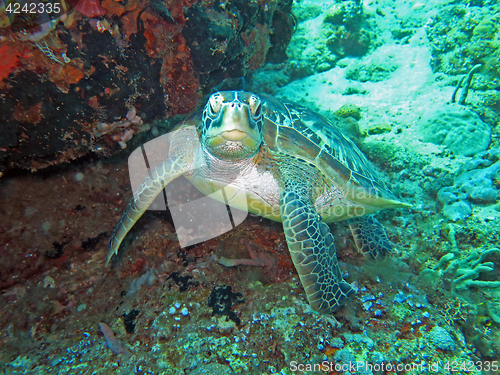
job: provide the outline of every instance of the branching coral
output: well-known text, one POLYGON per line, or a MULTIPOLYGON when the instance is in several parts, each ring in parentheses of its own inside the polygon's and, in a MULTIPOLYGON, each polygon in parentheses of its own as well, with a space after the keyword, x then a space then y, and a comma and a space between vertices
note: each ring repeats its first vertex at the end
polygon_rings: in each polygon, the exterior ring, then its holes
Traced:
POLYGON ((419 279, 427 284, 432 279, 442 281, 446 289, 450 290, 454 293, 462 293, 474 288, 480 289, 500 287, 500 280, 490 280, 480 279, 485 274, 489 274, 495 271, 495 263, 489 259, 500 256, 500 249, 496 248, 492 248, 484 251, 474 250, 467 258, 456 258, 456 254, 450 253, 444 255, 433 269, 426 269, 420 273, 419 279))
POLYGON ((482 273, 489 273, 495 271, 495 264, 492 262, 484 261, 490 256, 494 254, 500 254, 500 249, 496 248, 492 248, 482 252, 475 251, 465 259, 452 260, 443 273, 444 278, 451 286, 452 291, 457 292, 465 291, 472 288, 495 288, 500 287, 500 281, 478 280, 482 273))

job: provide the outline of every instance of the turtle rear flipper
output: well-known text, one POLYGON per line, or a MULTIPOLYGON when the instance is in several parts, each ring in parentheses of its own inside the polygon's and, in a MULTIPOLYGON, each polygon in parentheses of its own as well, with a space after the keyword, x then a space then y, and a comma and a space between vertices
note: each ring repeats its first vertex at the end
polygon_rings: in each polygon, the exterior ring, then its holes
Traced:
POLYGON ((359 252, 363 254, 366 259, 371 260, 381 260, 387 255, 394 252, 393 246, 388 238, 385 230, 381 224, 371 215, 367 215, 365 216, 349 220, 349 226, 353 235, 356 246, 359 252))
POLYGON ((356 293, 355 289, 343 279, 342 273, 338 263, 333 237, 327 224, 324 223, 311 202, 306 198, 301 197, 297 190, 285 189, 280 193, 280 208, 285 234, 292 260, 296 268, 312 309, 322 313, 332 313, 344 305, 352 295, 356 293))

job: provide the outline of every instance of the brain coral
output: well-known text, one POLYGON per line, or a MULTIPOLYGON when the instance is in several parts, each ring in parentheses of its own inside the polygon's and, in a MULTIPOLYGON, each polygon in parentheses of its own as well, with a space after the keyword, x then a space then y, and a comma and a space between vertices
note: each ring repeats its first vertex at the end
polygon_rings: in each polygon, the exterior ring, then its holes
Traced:
POLYGON ((420 131, 423 136, 423 141, 445 146, 456 154, 460 154, 466 156, 473 156, 482 151, 486 150, 489 145, 491 137, 491 129, 476 113, 461 105, 453 103, 432 107, 423 115, 419 122, 420 131))

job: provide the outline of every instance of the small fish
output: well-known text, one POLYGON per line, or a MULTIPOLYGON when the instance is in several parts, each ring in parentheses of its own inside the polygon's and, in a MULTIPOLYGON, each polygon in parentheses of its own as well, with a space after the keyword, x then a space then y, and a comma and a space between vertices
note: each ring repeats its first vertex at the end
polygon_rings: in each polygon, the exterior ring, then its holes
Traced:
POLYGON ((114 334, 110 327, 106 323, 102 322, 98 324, 103 335, 107 345, 112 351, 115 355, 124 354, 128 359, 132 356, 131 352, 120 344, 114 334))

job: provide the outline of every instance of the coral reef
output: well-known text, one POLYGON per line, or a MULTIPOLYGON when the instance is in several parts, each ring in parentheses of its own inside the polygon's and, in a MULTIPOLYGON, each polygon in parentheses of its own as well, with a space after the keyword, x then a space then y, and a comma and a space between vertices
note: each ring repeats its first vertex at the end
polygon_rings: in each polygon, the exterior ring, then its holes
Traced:
POLYGON ((432 63, 435 70, 451 74, 464 74, 475 65, 479 63, 483 64, 482 74, 486 75, 478 86, 484 89, 495 89, 500 83, 499 47, 499 39, 500 35, 497 26, 499 18, 498 11, 498 5, 473 6, 469 7, 465 4, 454 4, 442 8, 429 24, 426 30, 432 47, 433 59, 432 63))
MULTIPOLYGON (((3 346, 0 352, 0 364, 10 372, 50 373, 56 367, 67 373, 92 372, 106 375, 111 369, 118 374, 145 373, 199 373, 215 371, 234 373, 292 373, 296 365, 317 366, 321 364, 355 366, 357 361, 367 362, 356 372, 369 371, 370 364, 407 365, 426 362, 479 360, 480 356, 468 347, 459 328, 462 320, 450 327, 440 318, 438 304, 412 281, 399 263, 391 264, 400 258, 410 262, 404 252, 378 268, 386 273, 379 279, 367 276, 367 264, 360 261, 343 238, 347 228, 338 227, 339 261, 350 262, 348 279, 359 284, 359 295, 335 316, 318 315, 310 310, 289 256, 281 225, 251 216, 237 228, 219 237, 188 248, 180 248, 169 213, 146 213, 135 234, 129 238, 126 253, 110 271, 104 272, 106 230, 108 234, 130 195, 126 160, 103 160, 87 160, 42 173, 7 176, 0 180, 0 249, 4 264, 0 275, 1 301, 7 308, 0 310, 0 332, 3 346), (263 267, 222 267, 216 258, 241 259, 249 256, 241 238, 249 240, 276 264, 272 278, 265 274, 263 267), (455 350, 438 350, 426 337, 435 326, 445 328, 455 340, 455 350), (99 329, 100 322, 107 322, 121 348, 133 354, 114 354, 99 329)), ((403 228, 400 236, 391 225, 389 236, 403 249, 421 235, 413 230, 414 222, 412 213, 400 212, 394 220, 403 228)), ((467 333, 486 354, 494 354, 494 329, 486 339, 474 330, 467 333)), ((497 302, 492 299, 472 318, 488 316, 487 307, 494 313, 497 302)), ((489 328, 488 323, 474 320, 477 329, 489 328)), ((483 262, 496 261, 486 257, 483 262)))
POLYGON ((293 80, 318 72, 323 72, 333 68, 339 60, 347 56, 356 57, 363 56, 377 43, 373 43, 376 38, 375 27, 366 15, 364 11, 362 2, 356 1, 339 1, 330 2, 327 9, 323 9, 320 4, 311 1, 298 9, 295 13, 299 22, 296 34, 291 42, 289 50, 290 60, 288 69, 292 71, 291 78, 293 80), (314 28, 308 28, 311 23, 316 24, 314 28))
POLYGON ((354 0, 335 2, 325 15, 324 22, 333 26, 333 32, 326 45, 339 56, 363 56, 368 50, 373 36, 366 28, 362 2, 354 0))
POLYGON ((241 77, 258 68, 266 61, 277 62, 282 62, 286 57, 285 49, 289 42, 293 31, 293 19, 291 15, 292 0, 256 2, 239 1, 230 1, 222 8, 207 9, 203 1, 190 8, 186 15, 186 24, 183 34, 191 52, 194 69, 198 72, 201 85, 211 87, 230 77, 241 77))
MULTIPOLYGON (((282 61, 294 21, 289 12, 291 1, 101 0, 106 15, 90 19, 76 10, 22 34, 23 20, 17 18, 14 31, 0 11, 0 122, 0 254, 3 260, 0 275, 0 367, 4 373, 131 374, 268 374, 327 373, 331 374, 462 373, 453 364, 483 364, 500 358, 500 254, 498 243, 500 236, 498 121, 494 111, 500 112, 497 75, 498 5, 491 0, 448 3, 371 1, 294 1, 299 28, 288 52, 292 61, 282 61), (348 102, 362 109, 361 119, 335 116, 346 135, 352 136, 389 177, 393 192, 414 207, 378 215, 398 253, 377 264, 367 263, 356 253, 348 227, 342 222, 332 226, 345 279, 358 285, 358 295, 332 317, 311 312, 290 258, 280 224, 251 216, 229 233, 182 249, 169 211, 146 213, 127 239, 120 259, 109 269, 104 269, 106 238, 131 195, 125 151, 117 158, 88 157, 67 165, 32 173, 21 170, 1 174, 8 168, 39 168, 75 158, 91 150, 108 155, 172 128, 176 114, 190 110, 215 84, 219 90, 254 86, 312 107, 327 116, 348 102), (471 144, 471 156, 465 156, 446 145, 419 141, 421 118, 445 105, 451 128, 433 122, 445 138, 458 128, 461 141, 466 144, 467 123, 485 132, 485 123, 492 131, 490 145, 471 144), (472 78, 466 105, 447 105, 457 81, 478 63, 482 66, 472 78), (363 32, 370 34, 367 56, 356 58, 363 50, 363 32), (430 56, 426 32, 432 44, 434 74, 428 65, 430 56), (375 53, 370 53, 380 42, 387 43, 375 53), (219 259, 226 259, 232 267, 221 266, 219 259), (151 125, 151 133, 138 133, 151 125), (422 365, 437 366, 426 372, 422 365)), ((175 198, 182 193, 194 202, 195 195, 177 188, 175 198)), ((487 373, 473 366, 467 374, 487 373)), ((212 219, 207 226, 220 224, 212 219)))
POLYGON ((458 258, 458 254, 450 253, 443 256, 436 265, 434 269, 427 269, 421 272, 419 276, 420 280, 427 283, 438 283, 440 279, 446 288, 454 293, 459 293, 470 292, 471 289, 490 289, 500 287, 500 280, 484 280, 483 277, 489 277, 489 273, 499 274, 499 271, 494 269, 496 263, 486 260, 495 258, 497 263, 500 255, 500 251, 497 247, 486 250, 477 250, 473 252, 466 258, 458 258))
POLYGON ((213 86, 229 78, 246 76, 268 60, 281 61, 286 57, 285 50, 293 31, 291 0, 249 2, 241 0, 229 2, 223 6, 217 3, 197 0, 185 1, 169 0, 165 2, 138 0, 119 2, 108 0, 82 0, 46 23, 36 17, 31 28, 26 18, 16 17, 0 22, 0 93, 3 99, 0 103, 0 121, 8 132, 0 134, 0 172, 19 167, 34 170, 77 158, 91 151, 106 157, 121 150, 134 134, 147 129, 155 122, 155 134, 142 134, 143 139, 159 134, 158 125, 168 131, 172 125, 158 120, 189 113, 195 109, 201 96, 211 91, 213 86), (133 106, 140 121, 127 126, 125 115, 133 106), (278 28, 281 35, 273 35, 278 28))
POLYGON ((441 314, 443 324, 460 327, 469 342, 473 343, 480 354, 486 357, 498 355, 500 348, 494 342, 499 332, 490 324, 497 321, 498 317, 493 307, 498 302, 500 286, 500 248, 484 245, 486 241, 478 241, 478 247, 474 246, 468 237, 463 235, 471 230, 479 232, 480 227, 470 221, 469 226, 461 226, 454 224, 448 224, 447 238, 449 245, 446 249, 441 250, 439 260, 428 262, 428 267, 423 269, 418 276, 419 283, 437 291, 437 296, 429 296, 443 307, 441 314))

